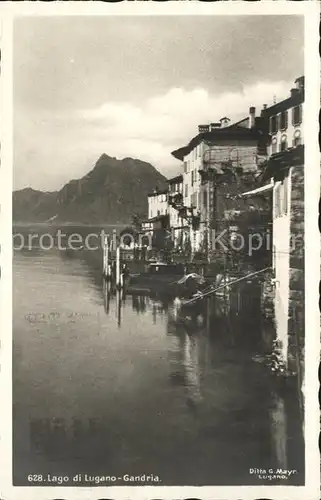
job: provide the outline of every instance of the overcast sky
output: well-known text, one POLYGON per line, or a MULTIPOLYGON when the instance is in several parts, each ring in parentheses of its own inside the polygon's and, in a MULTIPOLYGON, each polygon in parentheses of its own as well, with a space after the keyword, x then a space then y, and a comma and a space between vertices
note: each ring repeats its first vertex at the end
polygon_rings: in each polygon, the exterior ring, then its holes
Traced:
POLYGON ((71 179, 81 177, 90 170, 97 159, 103 152, 119 158, 130 156, 149 161, 165 175, 175 175, 180 169, 179 162, 170 156, 170 152, 188 142, 197 132, 197 124, 218 120, 224 115, 236 120, 248 114, 248 106, 254 105, 260 110, 264 103, 271 104, 275 95, 278 100, 287 97, 295 79, 303 73, 303 19, 298 16, 211 16, 148 17, 85 17, 27 18, 16 20, 14 30, 14 180, 16 190, 28 186, 36 189, 55 190, 71 179))

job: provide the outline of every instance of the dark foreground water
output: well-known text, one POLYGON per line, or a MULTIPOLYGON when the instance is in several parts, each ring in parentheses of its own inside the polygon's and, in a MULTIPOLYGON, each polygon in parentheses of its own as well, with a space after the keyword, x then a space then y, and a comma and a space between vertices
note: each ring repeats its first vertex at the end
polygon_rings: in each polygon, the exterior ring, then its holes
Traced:
POLYGON ((38 251, 34 252, 16 252, 14 262, 14 358, 13 363, 14 481, 16 485, 84 484, 88 485, 198 485, 269 484, 277 482, 266 477, 279 468, 297 470, 289 478, 277 480, 282 484, 301 484, 304 480, 304 454, 299 414, 294 393, 278 396, 265 368, 252 360, 258 348, 261 334, 259 324, 248 316, 249 323, 231 321, 222 314, 222 307, 209 304, 197 318, 178 321, 174 306, 164 300, 141 297, 107 297, 98 268, 80 255, 38 251), (129 476, 136 476, 135 482, 127 483, 129 476), (253 469, 266 469, 261 473, 253 469))

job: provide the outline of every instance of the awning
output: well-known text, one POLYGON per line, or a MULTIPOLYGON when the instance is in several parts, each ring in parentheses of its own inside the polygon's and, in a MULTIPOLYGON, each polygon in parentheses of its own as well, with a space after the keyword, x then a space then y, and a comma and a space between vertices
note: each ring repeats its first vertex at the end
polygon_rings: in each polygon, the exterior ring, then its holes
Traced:
POLYGON ((268 184, 255 189, 247 192, 242 193, 240 196, 243 197, 249 197, 264 193, 272 189, 274 185, 274 183, 272 182, 268 184))

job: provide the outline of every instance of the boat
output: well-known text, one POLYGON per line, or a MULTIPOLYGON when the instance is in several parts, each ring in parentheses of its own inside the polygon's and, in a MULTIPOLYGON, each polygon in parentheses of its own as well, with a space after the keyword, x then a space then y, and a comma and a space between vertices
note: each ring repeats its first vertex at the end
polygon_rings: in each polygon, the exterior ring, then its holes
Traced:
POLYGON ((157 261, 155 262, 151 262, 147 264, 144 273, 130 274, 128 279, 127 288, 127 293, 150 292, 166 292, 170 294, 176 289, 175 286, 179 280, 183 278, 185 274, 184 264, 169 263, 157 261))

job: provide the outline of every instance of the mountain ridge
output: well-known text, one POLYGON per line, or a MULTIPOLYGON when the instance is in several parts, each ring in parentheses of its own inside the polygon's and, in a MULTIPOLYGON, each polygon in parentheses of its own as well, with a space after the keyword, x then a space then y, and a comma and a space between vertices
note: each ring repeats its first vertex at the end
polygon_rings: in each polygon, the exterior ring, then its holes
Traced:
POLYGON ((118 159, 103 153, 98 159, 91 170, 81 178, 69 180, 59 191, 42 191, 27 187, 13 192, 13 219, 15 223, 41 223, 53 220, 57 223, 129 223, 134 213, 139 214, 143 217, 147 217, 148 204, 146 195, 155 188, 162 189, 166 186, 166 178, 150 163, 134 158, 129 157, 118 159))

